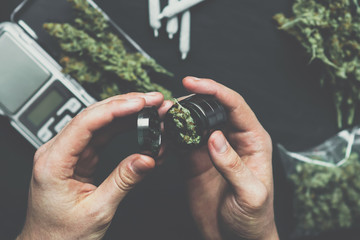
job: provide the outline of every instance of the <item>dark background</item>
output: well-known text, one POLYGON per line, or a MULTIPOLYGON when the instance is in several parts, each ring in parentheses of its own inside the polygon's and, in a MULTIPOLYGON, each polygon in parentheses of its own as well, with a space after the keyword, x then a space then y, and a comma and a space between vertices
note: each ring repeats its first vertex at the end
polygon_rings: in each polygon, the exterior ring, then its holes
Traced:
MULTIPOLYGON (((178 96, 186 94, 181 85, 181 79, 188 75, 212 78, 238 91, 247 101, 273 139, 274 149, 275 208, 277 224, 281 239, 287 239, 293 228, 291 187, 286 183, 285 173, 280 161, 276 147, 276 143, 281 143, 292 150, 302 150, 320 143, 337 132, 335 111, 332 107, 331 93, 320 87, 318 79, 318 68, 308 64, 309 60, 301 47, 294 39, 279 31, 271 17, 279 12, 291 13, 292 1, 286 0, 263 1, 259 0, 209 0, 192 9, 192 49, 186 61, 181 61, 178 49, 178 34, 173 41, 168 39, 163 27, 157 40, 153 36, 153 31, 148 24, 147 0, 103 0, 97 2, 111 17, 122 28, 142 46, 144 50, 175 75, 173 82, 168 83, 178 96)), ((164 165, 159 168, 132 192, 120 206, 107 235, 108 239, 200 239, 188 209, 178 164, 179 159, 170 156, 164 165)), ((32 160, 35 149, 22 138, 9 124, 6 118, 0 118, 0 239, 12 239, 20 232, 25 217, 28 185, 31 174, 32 160)), ((120 136, 103 151, 98 174, 99 179, 104 177, 127 155, 136 150, 127 147, 119 153, 119 146, 125 142, 120 136)), ((21 0, 0 0, 0 21, 8 21, 11 12, 21 0)), ((355 230, 331 233, 313 239, 355 239, 359 232, 355 230)))

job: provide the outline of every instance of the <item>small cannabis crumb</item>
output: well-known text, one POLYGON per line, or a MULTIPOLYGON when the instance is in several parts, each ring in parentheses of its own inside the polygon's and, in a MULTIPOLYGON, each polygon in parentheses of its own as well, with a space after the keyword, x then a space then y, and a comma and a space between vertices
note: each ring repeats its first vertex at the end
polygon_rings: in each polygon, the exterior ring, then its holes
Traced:
POLYGON ((201 136, 199 136, 196 130, 196 125, 194 120, 191 115, 190 111, 184 107, 175 99, 174 100, 175 102, 173 107, 171 108, 169 112, 173 117, 173 121, 175 122, 176 126, 179 130, 179 133, 182 141, 188 145, 196 145, 200 144, 201 140, 201 136))
POLYGON ((322 84, 329 85, 333 92, 333 99, 337 113, 337 120, 339 128, 353 125, 355 116, 359 113, 360 93, 360 10, 358 0, 328 0, 324 1, 316 0, 295 0, 293 6, 294 17, 287 18, 283 13, 275 14, 274 18, 279 25, 280 29, 295 37, 299 41, 311 58, 311 61, 317 59, 324 67, 323 75, 320 80, 322 84))
POLYGON ((146 92, 158 91, 162 93, 167 100, 172 98, 171 92, 158 84, 151 82, 149 72, 154 72, 170 76, 174 76, 153 60, 145 57, 139 53, 130 53, 121 39, 111 31, 107 21, 101 12, 91 6, 87 0, 68 0, 72 5, 76 13, 76 17, 73 23, 45 23, 43 27, 49 34, 57 39, 61 47, 63 56, 60 61, 61 65, 64 67, 63 72, 70 75, 77 80, 87 89, 91 89, 90 93, 100 100, 114 95, 121 94, 133 91, 146 92))

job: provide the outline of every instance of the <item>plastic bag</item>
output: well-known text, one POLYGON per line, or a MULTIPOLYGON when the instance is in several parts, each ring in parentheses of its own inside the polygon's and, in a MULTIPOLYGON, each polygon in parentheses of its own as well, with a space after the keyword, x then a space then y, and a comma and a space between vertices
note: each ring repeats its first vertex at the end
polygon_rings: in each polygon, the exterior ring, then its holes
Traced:
POLYGON ((292 237, 294 239, 306 236, 314 236, 332 230, 351 228, 355 226, 360 226, 360 127, 342 131, 322 144, 306 151, 298 152, 288 152, 282 145, 278 145, 280 154, 288 179, 292 184, 294 189, 293 204, 295 223, 295 227, 292 237))

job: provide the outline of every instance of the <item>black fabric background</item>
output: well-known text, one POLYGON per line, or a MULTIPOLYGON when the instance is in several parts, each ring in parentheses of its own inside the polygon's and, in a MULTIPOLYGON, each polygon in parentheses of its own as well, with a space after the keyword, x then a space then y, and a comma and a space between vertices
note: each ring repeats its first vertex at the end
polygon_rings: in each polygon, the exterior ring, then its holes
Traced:
MULTIPOLYGON (((320 87, 318 80, 319 73, 317 67, 309 64, 309 60, 301 47, 294 39, 279 31, 272 20, 272 16, 280 11, 290 14, 292 1, 284 0, 265 1, 261 0, 209 0, 192 9, 192 49, 186 61, 181 61, 178 49, 178 35, 170 42, 164 29, 160 30, 160 38, 154 39, 152 30, 148 24, 147 0, 103 0, 97 2, 110 16, 117 23, 153 57, 160 63, 175 74, 174 80, 169 84, 178 96, 186 94, 181 85, 181 79, 188 75, 212 78, 239 92, 246 100, 272 138, 274 144, 281 143, 293 150, 302 150, 320 143, 337 132, 335 111, 332 107, 331 96, 327 90, 320 87)), ((155 239, 159 240, 172 239, 200 239, 188 209, 178 161, 175 157, 169 157, 166 163, 152 174, 130 194, 120 206, 105 239, 155 239)), ((35 151, 9 124, 6 118, 0 118, 0 239, 12 239, 20 231, 25 217, 28 186, 31 173, 33 155, 35 151)), ((277 224, 281 239, 287 239, 293 228, 291 186, 287 184, 284 170, 274 145, 275 212, 277 224)), ((129 138, 119 137, 103 150, 97 178, 99 182, 126 156, 135 151, 136 147, 129 147, 136 144, 134 134, 129 134, 129 138)), ((16 0, 0 0, 0 21, 9 20, 10 13, 20 1, 16 0)), ((313 239, 358 239, 359 230, 330 233, 313 239)))

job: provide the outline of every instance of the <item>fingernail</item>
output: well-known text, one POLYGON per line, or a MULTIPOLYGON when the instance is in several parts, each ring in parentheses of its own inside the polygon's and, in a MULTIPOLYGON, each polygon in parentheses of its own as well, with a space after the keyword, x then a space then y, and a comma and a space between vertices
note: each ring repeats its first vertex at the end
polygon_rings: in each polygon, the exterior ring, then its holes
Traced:
POLYGON ((157 92, 148 92, 150 93, 145 93, 145 95, 150 96, 158 96, 159 93, 157 92))
POLYGON ((216 152, 220 153, 224 153, 227 149, 228 146, 227 145, 225 137, 224 138, 223 134, 218 133, 213 142, 212 141, 212 146, 213 144, 215 151, 216 149, 216 152))
POLYGON ((131 165, 131 167, 136 174, 141 175, 142 175, 150 171, 151 169, 152 168, 148 168, 150 167, 144 163, 141 159, 138 159, 134 161, 131 165))
POLYGON ((193 76, 189 76, 191 79, 192 77, 192 80, 196 81, 200 81, 201 79, 193 76))

